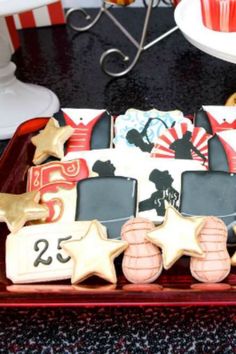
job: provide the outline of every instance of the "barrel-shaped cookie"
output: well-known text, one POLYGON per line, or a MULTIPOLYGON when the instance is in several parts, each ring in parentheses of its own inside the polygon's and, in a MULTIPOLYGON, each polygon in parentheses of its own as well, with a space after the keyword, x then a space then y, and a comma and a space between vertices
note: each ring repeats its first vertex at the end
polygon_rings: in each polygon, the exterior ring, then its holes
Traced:
POLYGON ((150 283, 154 281, 158 278, 161 273, 163 265, 162 264, 162 256, 159 249, 154 245, 150 242, 145 239, 146 234, 152 230, 155 226, 153 223, 146 219, 139 217, 128 220, 123 226, 121 232, 121 238, 126 241, 127 241, 129 245, 127 249, 125 250, 122 265, 123 272, 128 281, 135 283, 150 283))
POLYGON ((191 258, 190 267, 191 273, 194 278, 202 282, 211 283, 219 282, 228 276, 231 267, 230 258, 227 249, 226 245, 227 237, 227 229, 223 221, 215 217, 207 217, 204 226, 201 231, 199 235, 199 240, 201 247, 205 254, 205 258, 197 258, 193 257, 191 258))

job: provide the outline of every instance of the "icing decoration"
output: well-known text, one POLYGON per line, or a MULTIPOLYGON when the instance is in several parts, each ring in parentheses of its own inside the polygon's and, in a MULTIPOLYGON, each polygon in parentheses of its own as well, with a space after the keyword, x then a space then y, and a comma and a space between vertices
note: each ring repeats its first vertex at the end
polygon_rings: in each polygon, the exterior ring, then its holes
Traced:
POLYGON ((198 127, 202 127, 210 134, 214 134, 221 131, 232 129, 236 129, 236 107, 224 106, 203 106, 203 109, 199 110, 196 115, 194 125, 198 127))
POLYGON ((236 93, 233 93, 227 100, 225 104, 227 106, 236 106, 236 93))
POLYGON ((190 120, 184 117, 182 112, 177 110, 165 112, 154 109, 148 111, 144 111, 133 109, 128 109, 125 114, 117 117, 115 121, 115 137, 113 141, 117 148, 123 147, 135 147, 144 152, 148 152, 150 153, 153 147, 156 140, 166 129, 174 126, 175 124, 183 122, 190 123, 190 120))
POLYGON ((162 249, 163 265, 166 270, 172 267, 175 262, 184 255, 191 256, 199 257, 203 257, 204 253, 199 244, 198 239, 199 234, 203 227, 206 218, 198 217, 185 217, 180 214, 176 209, 169 205, 166 209, 166 212, 163 224, 162 224, 146 234, 146 239, 153 243, 162 249))
POLYGON ((151 157, 164 158, 189 159, 197 160, 206 165, 207 165, 208 161, 208 140, 210 137, 203 128, 197 128, 192 125, 183 123, 181 124, 177 124, 172 128, 167 129, 157 140, 153 149, 152 148, 151 157))
POLYGON ((93 220, 90 225, 88 231, 79 240, 66 241, 61 244, 61 247, 70 255, 74 262, 73 270, 71 278, 72 284, 77 284, 94 275, 102 278, 111 283, 116 283, 117 281, 116 273, 113 260, 126 249, 128 245, 127 242, 115 240, 108 240, 105 233, 102 233, 97 220, 93 220))
POLYGON ((27 221, 36 220, 48 217, 48 208, 45 206, 39 204, 40 197, 40 193, 38 191, 35 191, 16 195, 17 194, 0 193, 0 222, 6 222, 8 227, 10 231, 14 233, 18 231, 27 221))
POLYGON ((45 161, 48 157, 52 156, 61 159, 64 157, 64 145, 67 140, 73 133, 74 129, 68 126, 66 127, 60 127, 56 119, 50 118, 47 124, 43 130, 37 135, 31 138, 31 141, 36 147, 35 153, 33 159, 33 164, 38 165, 45 161))
POLYGON ((41 201, 49 208, 49 215, 44 222, 70 221, 74 221, 75 217, 76 202, 77 198, 76 186, 76 182, 80 180, 88 177, 88 169, 85 160, 81 159, 65 162, 56 161, 47 163, 43 165, 31 167, 28 171, 27 186, 27 191, 39 190, 41 201))
MULTIPOLYGON (((6 276, 14 283, 29 283, 42 282, 66 279, 70 279, 73 267, 73 263, 71 259, 61 246, 62 242, 75 239, 77 240, 87 232, 90 226, 90 222, 86 221, 75 222, 43 224, 23 227, 16 233, 12 233, 7 236, 6 243, 6 276)), ((98 225, 102 233, 106 236, 106 230, 102 225, 98 225)))
POLYGON ((206 170, 206 167, 201 164, 201 162, 194 160, 159 159, 150 158, 150 156, 135 149, 104 149, 87 151, 73 154, 73 157, 79 157, 86 160, 89 170, 90 176, 97 176, 101 177, 108 176, 123 176, 133 178, 138 181, 138 190, 139 216, 147 218, 155 222, 161 222, 165 213, 165 201, 177 208, 179 207, 179 200, 181 189, 181 178, 182 172, 189 170, 206 170))
POLYGON ((131 178, 119 177, 97 177, 95 178, 91 178, 80 181, 77 185, 77 197, 76 220, 91 220, 95 218, 99 220, 105 227, 106 225, 109 238, 118 238, 120 235, 122 225, 130 218, 135 216, 137 204, 137 181, 131 178))
POLYGON ((182 190, 180 206, 180 210, 184 215, 199 216, 203 215, 206 216, 216 216, 223 220, 227 227, 228 231, 228 243, 236 243, 236 238, 232 228, 236 222, 236 175, 227 173, 226 172, 216 171, 211 172, 205 171, 192 172, 188 171, 183 173, 182 178, 182 190))
POLYGON ((110 147, 111 135, 111 129, 112 117, 105 110, 85 109, 74 109, 64 108, 62 109, 64 120, 66 125, 71 126, 74 130, 73 134, 68 141, 66 148, 66 152, 69 153, 73 152, 93 149, 108 148, 110 147))
POLYGON ((203 227, 199 235, 199 239, 200 245, 204 253, 204 257, 201 259, 192 257, 190 263, 190 268, 192 276, 196 279, 202 282, 210 282, 208 283, 220 282, 225 279, 228 275, 230 271, 230 258, 228 253, 226 244, 227 240, 227 229, 223 221, 215 217, 207 217, 203 227))
POLYGON ((124 274, 128 281, 132 283, 137 283, 141 284, 146 283, 150 283, 154 281, 158 278, 162 271, 162 257, 159 249, 151 243, 145 239, 147 232, 152 230, 155 226, 153 223, 146 219, 142 218, 135 218, 126 222, 123 226, 121 232, 121 239, 127 241, 129 245, 125 251, 122 263, 122 269, 124 274))
MULTIPOLYGON (((223 145, 217 133, 208 141, 209 161, 209 170, 212 171, 220 171, 229 172, 230 168, 229 165, 232 165, 231 161, 227 159, 230 158, 230 155, 227 156, 223 145)), ((230 130, 233 131, 235 130, 230 130)))
MULTIPOLYGON (((219 137, 219 141, 220 141, 224 149, 225 153, 227 157, 228 168, 228 172, 235 173, 236 171, 236 130, 225 130, 227 131, 218 132, 217 135, 219 137)), ((216 151, 212 151, 212 154, 217 154, 217 152, 216 151)))

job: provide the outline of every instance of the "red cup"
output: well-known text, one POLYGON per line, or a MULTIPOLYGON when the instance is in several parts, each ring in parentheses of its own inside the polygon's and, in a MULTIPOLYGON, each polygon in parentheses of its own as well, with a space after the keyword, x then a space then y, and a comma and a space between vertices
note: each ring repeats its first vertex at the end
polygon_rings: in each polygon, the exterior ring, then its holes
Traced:
POLYGON ((236 32, 236 0, 201 0, 201 4, 202 16, 203 24, 208 28, 216 31, 227 32, 236 32))

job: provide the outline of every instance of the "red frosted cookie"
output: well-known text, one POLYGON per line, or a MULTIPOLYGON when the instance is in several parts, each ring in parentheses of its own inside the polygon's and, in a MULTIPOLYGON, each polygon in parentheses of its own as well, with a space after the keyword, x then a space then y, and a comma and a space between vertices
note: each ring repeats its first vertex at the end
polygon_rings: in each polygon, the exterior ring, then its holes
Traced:
POLYGON ((88 177, 89 172, 85 160, 81 159, 63 162, 57 161, 50 162, 39 166, 34 166, 29 169, 27 181, 27 191, 33 191, 38 190, 40 193, 40 199, 49 209, 49 214, 47 218, 44 222, 73 221, 75 217, 76 199, 77 199, 76 188, 76 182, 80 180, 88 177))

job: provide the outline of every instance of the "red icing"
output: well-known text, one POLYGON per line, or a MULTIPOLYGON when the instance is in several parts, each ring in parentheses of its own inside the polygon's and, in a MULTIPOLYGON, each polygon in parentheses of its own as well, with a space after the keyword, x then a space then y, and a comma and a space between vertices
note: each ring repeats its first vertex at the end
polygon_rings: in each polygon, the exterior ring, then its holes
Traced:
POLYGON ((66 124, 71 126, 75 129, 73 134, 69 139, 67 143, 67 153, 77 151, 91 150, 91 137, 93 129, 97 122, 101 117, 104 113, 103 112, 97 116, 86 125, 83 123, 76 124, 67 114, 63 112, 66 124))
POLYGON ((224 123, 219 123, 208 111, 207 114, 210 122, 213 134, 214 134, 221 131, 233 129, 236 129, 236 116, 234 121, 230 123, 228 122, 222 116, 222 122, 224 123))
POLYGON ((232 173, 236 173, 236 151, 229 145, 227 141, 225 141, 220 135, 219 138, 223 146, 227 157, 229 172, 232 173))
MULTIPOLYGON (((27 191, 40 190, 41 200, 44 194, 49 193, 56 193, 60 188, 67 189, 73 189, 75 186, 77 181, 87 178, 89 174, 89 171, 85 160, 81 159, 65 162, 51 162, 43 165, 31 167, 28 173, 27 187, 27 191), (57 173, 56 179, 52 174, 57 173)), ((56 197, 44 203, 49 207, 49 216, 46 220, 46 222, 54 222, 60 219, 63 209, 63 204, 62 200, 56 197), (55 208, 57 204, 60 208, 61 212, 59 216, 55 219, 55 208)))

